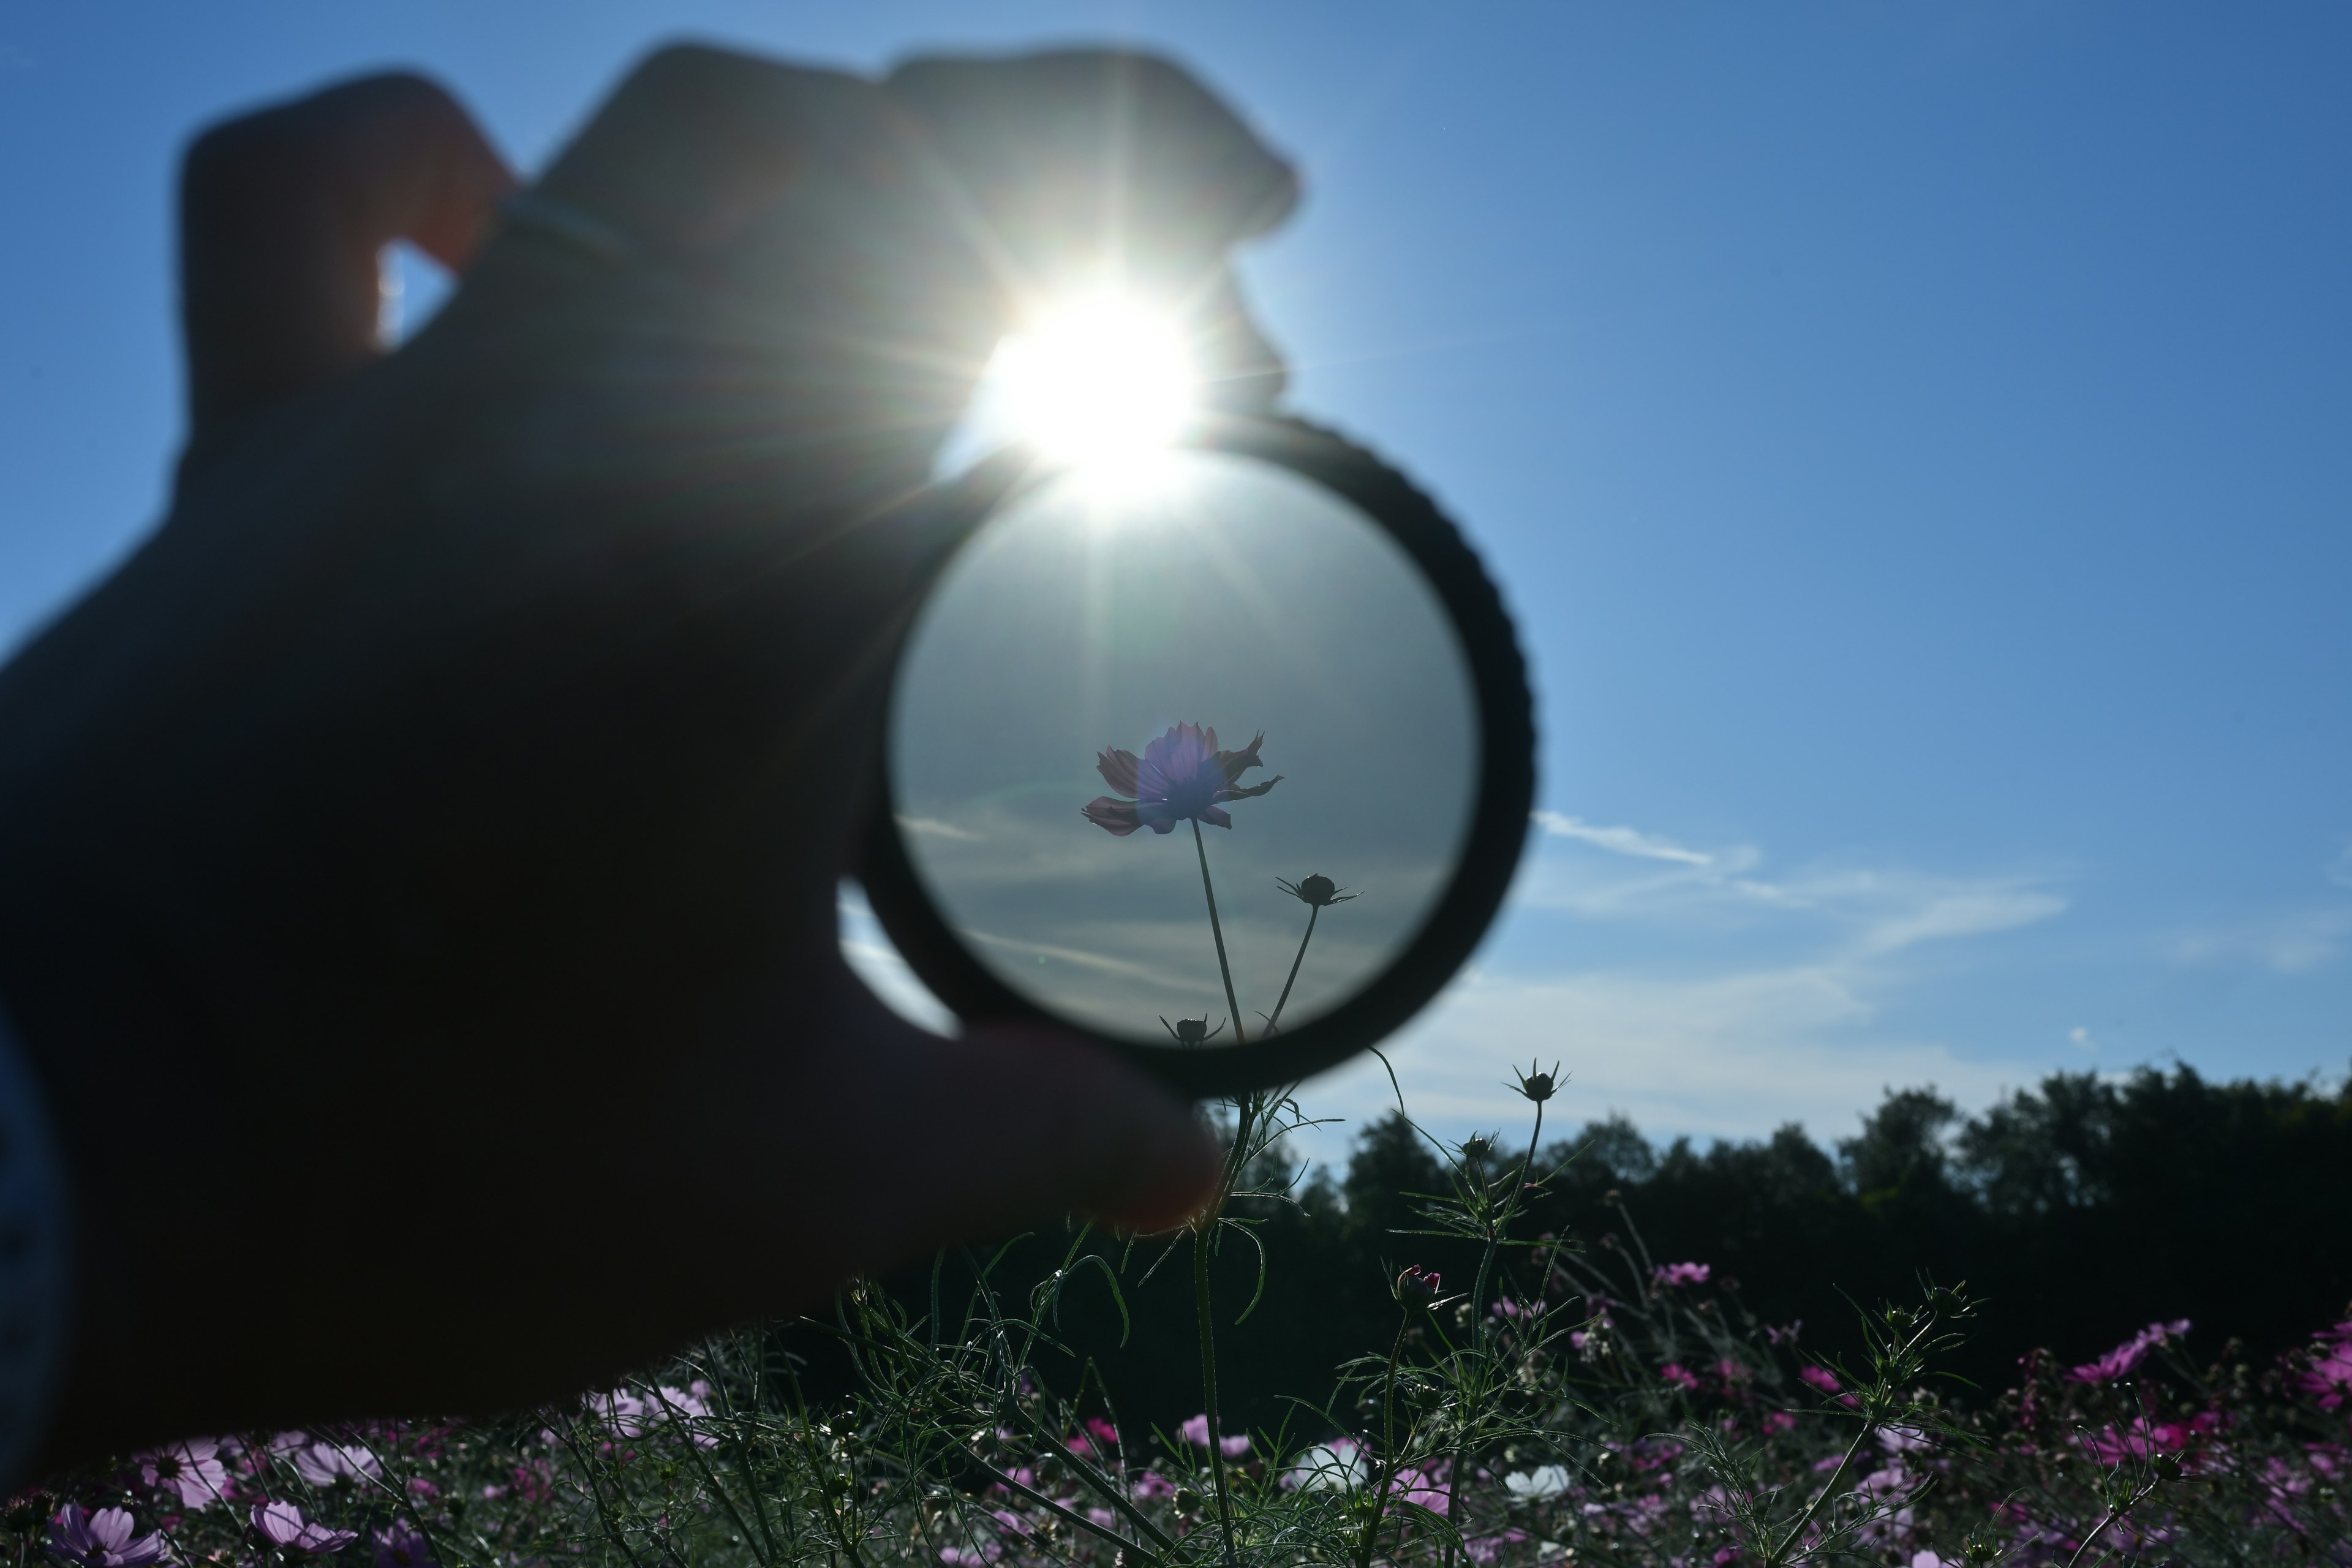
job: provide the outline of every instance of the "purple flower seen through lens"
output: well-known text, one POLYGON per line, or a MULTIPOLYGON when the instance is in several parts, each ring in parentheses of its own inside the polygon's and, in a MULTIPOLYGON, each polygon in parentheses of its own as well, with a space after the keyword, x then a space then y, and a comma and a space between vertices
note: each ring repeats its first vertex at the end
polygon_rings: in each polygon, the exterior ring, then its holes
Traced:
POLYGON ((228 1478, 218 1439, 194 1438, 144 1451, 132 1457, 144 1484, 175 1493, 184 1507, 200 1510, 224 1498, 228 1478))
POLYGON ((299 1555, 325 1554, 340 1551, 357 1539, 357 1531, 334 1530, 307 1519, 299 1507, 289 1502, 276 1501, 257 1505, 251 1512, 255 1530, 277 1548, 299 1555))
POLYGON ((1215 730, 1181 722, 1148 744, 1142 756, 1114 748, 1098 753, 1097 768, 1106 782, 1122 796, 1100 796, 1081 808, 1087 819, 1116 836, 1125 837, 1146 826, 1165 836, 1181 821, 1194 820, 1230 829, 1233 821, 1222 803, 1264 795, 1281 780, 1281 775, 1244 788, 1237 783, 1243 773, 1262 765, 1257 752, 1265 738, 1261 732, 1242 751, 1218 751, 1215 730))
POLYGON ((438 1568, 424 1534, 405 1521, 395 1521, 389 1528, 375 1533, 377 1568, 438 1568))
POLYGON ((51 1520, 48 1552, 60 1561, 97 1568, 143 1568, 161 1560, 165 1552, 160 1533, 134 1537, 132 1515, 121 1509, 103 1509, 92 1513, 68 1503, 51 1520))

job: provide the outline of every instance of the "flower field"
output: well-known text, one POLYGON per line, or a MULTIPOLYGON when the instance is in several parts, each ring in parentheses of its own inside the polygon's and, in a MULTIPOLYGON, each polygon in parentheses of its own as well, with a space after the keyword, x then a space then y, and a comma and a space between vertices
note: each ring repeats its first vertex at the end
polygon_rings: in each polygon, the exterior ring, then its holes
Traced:
MULTIPOLYGON (((2088 1361, 2029 1354, 2006 1390, 1969 1389, 1938 1374, 1979 1320, 1967 1287, 1923 1281, 1915 1298, 1863 1310, 1842 1352, 1816 1351, 1803 1325, 1759 1321, 1708 1260, 1650 1257, 1628 1212, 1605 1247, 1576 1234, 1520 1234, 1554 1175, 1536 1156, 1552 1074, 1521 1079, 1532 1127, 1517 1154, 1489 1138, 1431 1143, 1443 1190, 1403 1195, 1418 1223, 1391 1236, 1400 1255, 1447 1244, 1475 1260, 1466 1275, 1411 1264, 1382 1277, 1387 1342, 1332 1346, 1318 1395, 1286 1400, 1281 1420, 1246 1427, 1199 1412, 1159 1426, 1122 1411, 1121 1390, 1087 1359, 1076 1379, 1044 1367, 1063 1342, 1063 1307, 1084 1292, 1119 1313, 1195 1249, 1258 1245, 1253 1215, 1286 1196, 1281 1138, 1301 1114, 1287 1099, 1234 1104, 1228 1199, 1184 1231, 1106 1248, 1074 1224, 1053 1268, 1024 1280, 975 1255, 951 1288, 945 1258, 916 1287, 852 1286, 827 1321, 740 1329, 618 1388, 510 1418, 398 1422, 192 1439, 52 1481, 8 1504, 5 1523, 20 1566, 42 1557, 104 1568, 373 1561, 377 1568, 468 1568, 585 1561, 630 1568, 824 1564, 1986 1564, 2352 1563, 2352 1321, 2325 1325, 2283 1356, 2190 1358, 2186 1321, 2155 1321, 2088 1361), (855 1371, 846 1388, 812 1400, 803 1373, 813 1334, 832 1344, 855 1371)), ((1212 1301, 1193 1337, 1148 1349, 1201 1362, 1203 1391, 1213 1386, 1215 1337, 1258 1301, 1212 1301)))

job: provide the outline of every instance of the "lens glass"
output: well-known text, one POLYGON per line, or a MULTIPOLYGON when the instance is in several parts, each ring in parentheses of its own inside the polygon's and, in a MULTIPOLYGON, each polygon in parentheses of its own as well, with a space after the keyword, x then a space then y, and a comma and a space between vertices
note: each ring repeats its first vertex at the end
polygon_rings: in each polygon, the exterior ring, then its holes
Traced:
POLYGON ((1340 497, 1273 464, 1230 455, 1183 451, 1055 477, 1018 494, 962 549, 927 604, 900 668, 889 733, 892 801, 910 860, 940 914, 977 960, 1047 1013, 1101 1034, 1181 1049, 1226 1048, 1304 1025, 1363 989, 1411 943, 1455 871, 1478 789, 1479 733, 1471 677, 1444 606, 1389 533, 1340 497))

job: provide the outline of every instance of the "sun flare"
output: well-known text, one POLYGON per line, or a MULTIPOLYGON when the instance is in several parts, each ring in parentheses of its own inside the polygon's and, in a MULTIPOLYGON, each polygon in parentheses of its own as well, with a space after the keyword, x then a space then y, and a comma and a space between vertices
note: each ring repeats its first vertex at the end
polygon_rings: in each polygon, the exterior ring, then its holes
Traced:
POLYGON ((1019 435, 1059 459, 1089 465, 1129 463, 1170 444, 1180 433, 1194 407, 1195 373, 1175 324, 1116 296, 1101 296, 1048 317, 1002 344, 994 370, 1011 422, 1019 435))

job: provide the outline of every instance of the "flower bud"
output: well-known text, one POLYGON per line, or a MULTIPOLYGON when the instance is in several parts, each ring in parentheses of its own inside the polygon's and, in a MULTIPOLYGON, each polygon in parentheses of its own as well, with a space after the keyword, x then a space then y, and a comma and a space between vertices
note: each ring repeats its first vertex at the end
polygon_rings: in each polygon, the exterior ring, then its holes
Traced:
POLYGON ((1318 873, 1310 875, 1295 884, 1276 878, 1277 886, 1301 901, 1316 908, 1328 907, 1359 896, 1340 889, 1330 878, 1318 873))
POLYGON ((1407 1310, 1423 1310, 1431 1306, 1442 1293, 1441 1278, 1437 1271, 1424 1269, 1418 1266, 1412 1266, 1402 1271, 1396 1279, 1396 1298, 1407 1310))
POLYGON ((1527 1073, 1519 1073, 1514 1068, 1518 1081, 1513 1087, 1526 1099, 1538 1105, 1548 1101, 1557 1091, 1559 1078, 1559 1065, 1549 1071, 1538 1070, 1539 1064, 1532 1061, 1527 1073))

